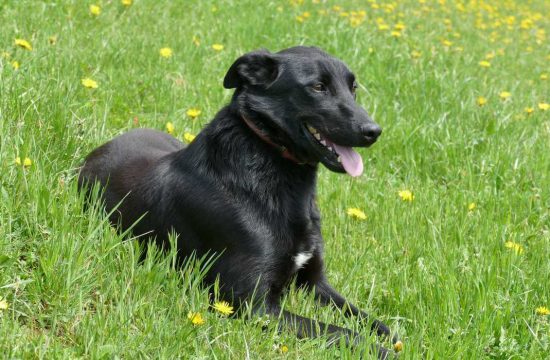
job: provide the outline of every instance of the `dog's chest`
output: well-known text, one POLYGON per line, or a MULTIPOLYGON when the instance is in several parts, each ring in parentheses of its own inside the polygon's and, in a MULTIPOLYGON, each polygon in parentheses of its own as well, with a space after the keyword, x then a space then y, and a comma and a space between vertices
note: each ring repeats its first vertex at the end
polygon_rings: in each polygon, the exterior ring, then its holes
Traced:
POLYGON ((298 252, 295 256, 292 257, 294 264, 295 271, 301 268, 306 265, 306 263, 310 260, 313 255, 313 251, 309 251, 298 252))

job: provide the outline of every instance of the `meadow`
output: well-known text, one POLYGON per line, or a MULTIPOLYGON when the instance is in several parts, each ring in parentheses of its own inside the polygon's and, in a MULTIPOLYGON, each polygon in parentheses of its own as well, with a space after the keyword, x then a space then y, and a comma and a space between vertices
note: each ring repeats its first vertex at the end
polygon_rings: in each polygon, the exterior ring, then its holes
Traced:
MULTIPOLYGON (((359 81, 358 100, 385 130, 375 146, 361 150, 366 172, 359 179, 319 169, 318 202, 322 212, 327 270, 331 283, 352 302, 382 320, 399 333, 405 344, 400 359, 550 359, 550 42, 550 2, 544 0, 260 1, 247 0, 163 1, 130 0, 60 1, 0 0, 0 358, 27 358, 354 359, 359 355, 346 347, 325 348, 325 340, 298 340, 290 333, 277 333, 274 319, 251 317, 230 319, 209 307, 207 291, 200 287, 201 265, 192 261, 181 270, 173 267, 174 251, 164 256, 149 247, 150 256, 140 264, 137 241, 113 230, 100 208, 85 209, 75 184, 79 166, 91 149, 132 128, 146 127, 167 131, 188 143, 230 98, 232 91, 223 89, 222 80, 231 63, 243 53, 263 47, 273 51, 300 44, 317 46, 347 62, 359 81)), ((294 289, 285 297, 286 309, 369 334, 355 319, 343 317, 337 310, 317 305, 311 295, 294 289)))

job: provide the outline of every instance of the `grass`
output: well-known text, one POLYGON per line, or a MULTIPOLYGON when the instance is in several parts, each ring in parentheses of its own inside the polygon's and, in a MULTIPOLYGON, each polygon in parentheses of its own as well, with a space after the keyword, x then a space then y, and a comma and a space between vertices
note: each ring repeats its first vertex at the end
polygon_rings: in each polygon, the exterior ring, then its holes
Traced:
MULTIPOLYGON (((0 352, 6 358, 310 358, 356 358, 348 348, 323 348, 323 340, 296 340, 290 333, 277 334, 272 323, 262 331, 263 318, 229 320, 208 310, 206 290, 199 288, 200 268, 195 261, 178 271, 171 264, 171 256, 152 255, 140 265, 136 242, 113 231, 101 210, 85 211, 75 181, 79 164, 94 147, 135 126, 162 129, 171 121, 179 138, 186 132, 196 134, 230 98, 231 92, 222 88, 222 78, 234 59, 248 51, 263 47, 273 51, 298 44, 316 45, 346 61, 360 80, 358 99, 384 128, 384 134, 373 148, 362 152, 367 170, 358 180, 320 169, 318 201, 322 211, 329 279, 348 299, 390 324, 404 339, 403 359, 541 359, 550 357, 550 318, 537 313, 536 308, 550 305, 550 111, 541 110, 549 101, 550 46, 548 40, 550 4, 542 0, 524 1, 320 1, 320 5, 310 1, 135 1, 127 8, 118 1, 98 1, 102 13, 91 16, 88 1, 0 1, 0 272, 0 295, 8 308, 0 311, 0 352), (193 327, 186 314, 198 310, 206 320, 204 325, 193 327), (345 211, 354 206, 366 212, 367 220, 352 219, 345 211), (30 41, 32 52, 13 45, 15 37, 30 41), (397 192, 410 189, 415 200, 403 202, 397 192), (97 90, 83 87, 82 78, 97 80, 97 90), (167 59, 158 55, 161 47, 170 47, 174 54, 167 59), (195 120, 185 114, 190 107, 202 110, 195 120), (31 159, 31 166, 16 165, 16 157, 31 159), (488 99, 484 106, 477 105, 479 96, 488 99), (225 46, 220 52, 212 49, 213 43, 225 46), (509 99, 500 99, 503 91, 511 92, 509 99), (391 33, 400 22, 405 28, 391 33), (485 59, 491 67, 478 65, 485 59)), ((365 332, 354 319, 344 319, 335 309, 318 307, 310 295, 293 290, 284 301, 291 310, 365 332)))

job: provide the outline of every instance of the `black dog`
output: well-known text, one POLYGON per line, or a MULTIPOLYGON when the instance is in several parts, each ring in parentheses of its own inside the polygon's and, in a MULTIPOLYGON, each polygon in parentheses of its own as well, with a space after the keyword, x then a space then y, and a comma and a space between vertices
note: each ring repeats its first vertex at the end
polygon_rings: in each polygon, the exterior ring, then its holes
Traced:
MULTIPOLYGON (((316 203, 316 174, 319 161, 332 171, 358 176, 363 172, 362 158, 351 148, 372 146, 382 130, 355 101, 356 79, 344 63, 316 48, 308 47, 294 47, 274 54, 266 51, 251 52, 237 59, 225 76, 224 87, 236 89, 230 104, 222 109, 188 147, 168 134, 146 129, 133 130, 116 138, 93 151, 86 159, 79 178, 79 187, 98 181, 104 189, 104 200, 108 211, 121 204, 111 216, 111 222, 127 229, 142 217, 132 229, 134 234, 151 234, 160 246, 166 246, 169 231, 177 233, 178 258, 184 259, 194 252, 199 256, 214 251, 221 255, 214 263, 206 278, 207 284, 219 277, 223 297, 237 305, 256 297, 263 300, 253 308, 284 318, 282 323, 293 326, 300 337, 315 337, 326 333, 332 343, 341 338, 352 345, 361 340, 360 336, 347 329, 319 323, 280 309, 280 298, 290 281, 295 278, 298 285, 314 290, 317 298, 324 304, 333 304, 351 314, 367 320, 367 315, 348 302, 328 284, 324 273, 323 258, 323 242, 320 229, 320 215, 316 203)), ((370 328, 381 336, 390 336, 387 326, 375 319, 370 328)), ((377 351, 384 359, 389 351, 380 346, 377 351)))

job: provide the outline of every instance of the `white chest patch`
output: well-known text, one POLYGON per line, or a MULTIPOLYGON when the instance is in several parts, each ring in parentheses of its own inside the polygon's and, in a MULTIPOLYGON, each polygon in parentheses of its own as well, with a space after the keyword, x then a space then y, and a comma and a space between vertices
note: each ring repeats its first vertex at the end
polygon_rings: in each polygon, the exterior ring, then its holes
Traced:
POLYGON ((301 252, 294 256, 293 259, 296 266, 296 269, 299 269, 303 267, 312 256, 313 255, 312 252, 301 252))

